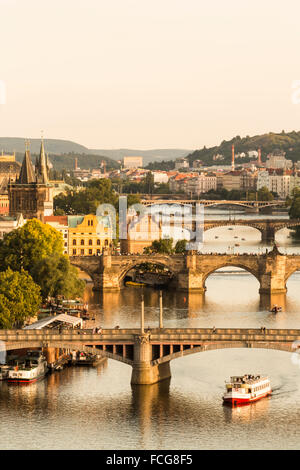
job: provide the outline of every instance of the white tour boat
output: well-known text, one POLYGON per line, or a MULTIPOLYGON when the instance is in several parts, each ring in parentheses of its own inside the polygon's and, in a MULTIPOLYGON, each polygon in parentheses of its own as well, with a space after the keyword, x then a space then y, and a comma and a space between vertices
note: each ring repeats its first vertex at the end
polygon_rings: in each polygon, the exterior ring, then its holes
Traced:
POLYGON ((223 398, 224 403, 227 403, 235 406, 236 405, 248 404, 258 400, 271 394, 272 392, 270 382, 268 378, 269 377, 257 375, 246 375, 242 376, 232 376, 228 382, 226 382, 226 389, 223 398))
POLYGON ((40 351, 34 350, 32 351, 28 351, 25 357, 23 357, 16 361, 16 364, 9 369, 7 381, 10 383, 32 383, 42 378, 47 374, 48 370, 47 362, 45 357, 40 351))

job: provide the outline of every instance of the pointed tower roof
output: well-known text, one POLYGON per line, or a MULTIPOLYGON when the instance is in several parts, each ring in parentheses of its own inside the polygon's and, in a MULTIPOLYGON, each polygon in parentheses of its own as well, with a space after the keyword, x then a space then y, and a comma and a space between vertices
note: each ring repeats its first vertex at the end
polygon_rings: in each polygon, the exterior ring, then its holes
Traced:
POLYGON ((41 144, 40 153, 39 157, 37 161, 36 168, 37 181, 38 183, 47 184, 48 182, 47 166, 47 162, 45 154, 44 143, 43 139, 42 137, 41 144))
POLYGON ((28 184, 36 182, 30 153, 29 146, 28 142, 27 141, 26 146, 25 155, 23 161, 20 174, 18 181, 19 184, 28 184))

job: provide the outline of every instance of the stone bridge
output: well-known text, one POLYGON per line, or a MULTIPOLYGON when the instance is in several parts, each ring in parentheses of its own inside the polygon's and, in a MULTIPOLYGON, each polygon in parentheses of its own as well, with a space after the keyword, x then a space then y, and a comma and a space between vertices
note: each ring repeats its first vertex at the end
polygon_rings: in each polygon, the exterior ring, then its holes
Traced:
POLYGON ((14 350, 26 348, 57 348, 75 350, 92 351, 105 357, 125 363, 132 367, 131 384, 153 384, 171 376, 170 367, 170 361, 187 355, 212 350, 230 348, 261 348, 278 350, 290 352, 296 352, 300 344, 300 329, 268 329, 264 331, 260 329, 243 329, 219 328, 215 329, 199 328, 154 328, 145 332, 141 326, 141 329, 104 329, 101 334, 93 334, 91 330, 66 330, 60 333, 56 330, 47 329, 39 330, 0 330, 0 350, 14 350))
POLYGON ((300 269, 300 255, 284 255, 274 246, 273 250, 264 254, 200 254, 190 251, 185 254, 165 255, 156 254, 146 255, 118 255, 104 254, 99 257, 71 257, 70 262, 89 274, 93 281, 95 290, 110 291, 118 291, 123 287, 125 275, 132 269, 143 263, 150 263, 162 266, 170 270, 173 276, 171 281, 174 288, 184 291, 205 292, 205 283, 208 276, 218 269, 229 266, 241 268, 253 274, 260 284, 260 294, 274 294, 287 293, 286 283, 291 274, 300 269))

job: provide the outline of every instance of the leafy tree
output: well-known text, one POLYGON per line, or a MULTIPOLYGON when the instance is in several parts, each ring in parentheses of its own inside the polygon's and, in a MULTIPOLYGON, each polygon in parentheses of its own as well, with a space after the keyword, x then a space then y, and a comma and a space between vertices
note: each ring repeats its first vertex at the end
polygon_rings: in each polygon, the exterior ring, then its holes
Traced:
POLYGON ((167 239, 163 239, 155 240, 153 241, 151 246, 146 248, 144 250, 146 254, 152 253, 171 254, 174 252, 173 245, 173 241, 172 237, 167 239))
POLYGON ((59 194, 54 199, 54 211, 60 210, 64 211, 64 213, 69 215, 74 214, 95 214, 99 204, 105 203, 109 203, 117 207, 118 199, 117 193, 113 189, 111 181, 108 179, 101 179, 97 180, 92 180, 87 183, 87 187, 82 190, 70 190, 65 194, 59 194))
POLYGON ((274 199, 274 195, 269 191, 267 187, 262 187, 262 188, 258 190, 258 200, 263 201, 272 201, 274 199))
POLYGON ((175 249, 175 253, 185 253, 186 249, 187 240, 179 240, 176 242, 175 249))
POLYGON ((143 181, 144 191, 144 193, 151 194, 153 193, 154 189, 154 176, 150 170, 146 175, 143 181))
MULTIPOLYGON (((296 187, 293 191, 293 197, 291 205, 289 212, 289 215, 291 219, 295 219, 300 218, 300 189, 296 187)), ((299 240, 300 238, 300 227, 296 227, 296 228, 292 230, 292 233, 293 237, 299 240)))
POLYGON ((84 283, 78 279, 77 270, 71 266, 68 258, 63 253, 63 242, 62 235, 52 227, 35 219, 31 219, 23 226, 5 235, 2 241, 0 241, 0 269, 4 271, 8 268, 20 272, 25 269, 40 287, 43 298, 45 298, 49 295, 57 295, 74 296, 81 295, 84 287, 84 283))
POLYGON ((41 293, 43 298, 47 298, 48 296, 55 297, 62 295, 68 298, 73 298, 82 295, 85 287, 85 282, 79 279, 77 268, 71 265, 67 256, 60 256, 56 254, 45 258, 35 265, 33 269, 33 278, 43 280, 40 282, 41 288, 41 293))
POLYGON ((36 219, 31 219, 24 226, 12 231, 4 236, 3 240, 0 241, 0 264, 2 271, 9 267, 15 271, 20 271, 23 269, 31 272, 34 266, 42 259, 51 255, 63 253, 63 241, 62 236, 59 232, 49 225, 43 223, 36 219))
POLYGON ((6 271, 0 272, 0 328, 5 328, 9 329, 18 326, 22 326, 27 318, 34 317, 37 313, 41 303, 40 288, 33 280, 29 274, 23 270, 19 272, 14 272, 9 267, 6 271))

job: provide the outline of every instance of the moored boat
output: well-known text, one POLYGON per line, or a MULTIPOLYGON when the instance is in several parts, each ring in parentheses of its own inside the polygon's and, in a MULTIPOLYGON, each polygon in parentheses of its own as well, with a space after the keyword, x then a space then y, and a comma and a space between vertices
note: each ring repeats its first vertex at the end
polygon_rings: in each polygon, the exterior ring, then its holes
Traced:
POLYGON ((226 388, 225 392, 223 396, 223 400, 224 404, 229 404, 233 406, 237 406, 251 403, 267 396, 272 393, 270 382, 268 378, 269 377, 257 375, 256 376, 247 374, 243 376, 232 376, 228 382, 226 382, 226 388))
POLYGON ((15 365, 11 366, 8 372, 8 377, 7 379, 8 383, 32 383, 42 378, 47 374, 48 370, 47 362, 45 357, 40 351, 34 350, 27 352, 26 356, 22 357, 15 361, 15 365))
POLYGON ((127 281, 125 284, 127 286, 139 287, 143 287, 147 285, 146 284, 142 282, 127 281))

